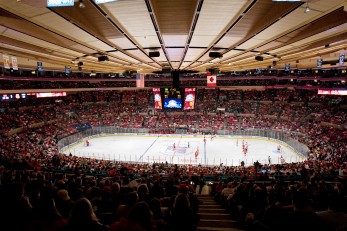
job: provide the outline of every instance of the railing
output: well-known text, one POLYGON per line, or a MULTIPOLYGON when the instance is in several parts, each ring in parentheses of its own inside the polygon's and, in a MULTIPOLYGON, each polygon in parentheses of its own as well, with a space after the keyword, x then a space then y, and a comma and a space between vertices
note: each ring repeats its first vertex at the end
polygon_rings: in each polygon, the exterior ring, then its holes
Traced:
MULTIPOLYGON (((250 137, 255 138, 260 137, 275 141, 299 154, 300 154, 304 157, 307 157, 309 150, 307 146, 292 138, 290 135, 285 132, 271 130, 255 129, 250 130, 234 130, 230 131, 226 130, 218 130, 217 133, 218 136, 234 137, 250 137)), ((109 134, 149 134, 147 133, 155 134, 156 130, 152 129, 136 129, 118 128, 110 126, 103 127, 93 127, 93 128, 64 138, 58 141, 58 150, 62 153, 69 149, 73 145, 83 141, 85 139, 89 139, 93 137, 100 136, 106 136, 109 134)), ((167 133, 172 133, 175 129, 167 129, 167 133)), ((204 130, 204 133, 211 133, 213 130, 204 130)), ((133 162, 136 158, 132 158, 133 162)), ((162 132, 166 130, 161 129, 162 132)), ((177 133, 172 135, 178 135, 177 133)), ((188 135, 194 135, 193 133, 188 135)), ((127 161, 125 158, 123 161, 127 161)), ((110 159, 115 159, 114 157, 110 159)), ((118 159, 121 160, 121 158, 118 159)))
MULTIPOLYGON (((307 157, 309 150, 307 146, 306 145, 291 137, 287 132, 271 130, 261 129, 250 129, 248 130, 218 130, 217 133, 218 135, 239 136, 264 137, 276 140, 281 141, 296 152, 304 156, 305 157, 307 157)), ((301 136, 305 136, 302 134, 298 133, 294 135, 301 136)))
POLYGON ((135 129, 129 128, 119 128, 110 126, 107 126, 103 127, 94 127, 90 129, 75 134, 64 138, 58 141, 58 150, 62 151, 63 150, 76 143, 81 142, 86 138, 89 137, 98 136, 106 134, 125 133, 138 133, 142 134, 146 133, 150 133, 150 129, 140 128, 142 129, 134 128, 135 129))

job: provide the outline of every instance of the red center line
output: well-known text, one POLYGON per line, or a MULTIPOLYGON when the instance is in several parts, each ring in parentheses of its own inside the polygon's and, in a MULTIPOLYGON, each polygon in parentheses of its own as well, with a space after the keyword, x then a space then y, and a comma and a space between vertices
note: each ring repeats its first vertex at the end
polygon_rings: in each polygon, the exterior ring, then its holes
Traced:
MULTIPOLYGON (((178 147, 179 147, 180 142, 182 138, 181 136, 176 147, 178 147)), ((176 148, 175 148, 174 152, 172 156, 172 161, 174 157, 176 152, 176 148)))

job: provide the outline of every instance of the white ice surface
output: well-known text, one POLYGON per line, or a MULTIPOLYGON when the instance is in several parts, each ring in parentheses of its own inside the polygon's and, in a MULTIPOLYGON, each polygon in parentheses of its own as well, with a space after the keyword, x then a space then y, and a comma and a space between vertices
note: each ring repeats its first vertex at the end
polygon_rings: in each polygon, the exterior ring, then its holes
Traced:
POLYGON ((64 153, 74 155, 80 157, 87 157, 119 161, 146 162, 165 162, 181 164, 187 164, 218 165, 222 162, 224 166, 234 166, 239 165, 242 160, 248 165, 252 165, 257 160, 263 164, 268 163, 269 155, 272 164, 277 164, 281 162, 280 158, 281 154, 287 163, 303 161, 305 158, 286 145, 278 141, 260 137, 233 137, 217 136, 212 141, 210 136, 206 136, 206 145, 204 145, 204 136, 172 136, 162 135, 158 137, 157 135, 121 135, 116 134, 114 135, 100 136, 89 138, 90 145, 87 148, 82 141, 65 149, 64 153), (248 153, 244 155, 242 149, 242 141, 248 144, 248 153), (282 153, 276 150, 280 144, 282 148, 282 153), (194 157, 197 150, 199 154, 197 158, 194 157), (172 147, 175 143, 175 148, 172 147))

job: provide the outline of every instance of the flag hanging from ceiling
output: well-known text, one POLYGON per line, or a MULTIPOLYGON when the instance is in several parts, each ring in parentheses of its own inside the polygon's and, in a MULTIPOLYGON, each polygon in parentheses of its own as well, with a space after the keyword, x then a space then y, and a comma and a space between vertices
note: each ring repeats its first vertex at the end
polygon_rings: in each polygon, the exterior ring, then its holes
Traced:
POLYGON ((10 69, 10 65, 9 56, 4 54, 3 54, 3 60, 4 68, 6 69, 10 69))
POLYGON ((144 86, 144 74, 141 74, 137 73, 136 76, 136 87, 143 88, 144 86))
POLYGON ((11 58, 12 62, 12 66, 13 70, 18 70, 17 57, 13 56, 11 58))
POLYGON ((207 73, 207 87, 215 87, 217 86, 216 81, 216 76, 210 74, 212 73, 208 72, 207 73))

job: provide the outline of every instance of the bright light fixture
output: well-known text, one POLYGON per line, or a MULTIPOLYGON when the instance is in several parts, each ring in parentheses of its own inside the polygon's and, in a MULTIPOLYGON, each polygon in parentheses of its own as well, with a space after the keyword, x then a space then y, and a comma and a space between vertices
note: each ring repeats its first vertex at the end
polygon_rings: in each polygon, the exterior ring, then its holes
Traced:
POLYGON ((101 4, 109 2, 118 1, 116 0, 95 0, 96 5, 97 4, 101 4))
POLYGON ((308 4, 308 0, 307 0, 306 5, 304 12, 307 13, 311 11, 311 9, 310 9, 308 4))

